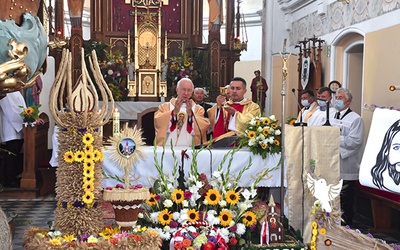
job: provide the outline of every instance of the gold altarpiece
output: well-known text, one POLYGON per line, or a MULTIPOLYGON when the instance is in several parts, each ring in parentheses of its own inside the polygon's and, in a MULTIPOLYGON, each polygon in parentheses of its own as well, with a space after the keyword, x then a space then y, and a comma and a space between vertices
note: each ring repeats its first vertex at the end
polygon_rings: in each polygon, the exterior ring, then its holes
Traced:
POLYGON ((166 82, 161 80, 162 65, 161 58, 166 56, 167 52, 165 49, 166 45, 167 37, 162 38, 161 15, 162 0, 140 0, 132 2, 133 10, 130 14, 134 16, 134 34, 128 33, 127 45, 128 65, 133 61, 134 67, 134 79, 128 79, 129 97, 135 97, 140 101, 156 101, 158 98, 166 95, 166 82), (132 47, 131 43, 132 39, 134 43, 132 47), (166 51, 162 52, 163 49, 166 51))

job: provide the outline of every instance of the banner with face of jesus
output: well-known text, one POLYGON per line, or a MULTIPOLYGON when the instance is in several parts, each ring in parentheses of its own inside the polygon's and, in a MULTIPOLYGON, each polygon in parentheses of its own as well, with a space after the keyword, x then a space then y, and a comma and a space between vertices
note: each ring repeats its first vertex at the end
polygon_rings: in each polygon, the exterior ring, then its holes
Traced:
POLYGON ((359 180, 362 185, 395 193, 400 193, 400 116, 400 112, 396 110, 381 109, 377 108, 374 112, 367 142, 363 156, 360 168, 359 180))

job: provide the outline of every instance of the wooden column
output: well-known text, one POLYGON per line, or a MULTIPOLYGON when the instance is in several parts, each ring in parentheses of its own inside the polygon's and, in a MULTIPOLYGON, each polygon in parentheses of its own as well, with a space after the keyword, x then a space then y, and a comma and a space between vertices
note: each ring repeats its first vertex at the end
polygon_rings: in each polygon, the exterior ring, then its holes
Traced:
POLYGON ((36 142, 35 137, 37 130, 37 126, 29 127, 25 127, 24 125, 23 129, 24 137, 24 154, 22 180, 21 178, 20 187, 23 189, 35 189, 36 187, 35 164, 36 160, 35 159, 35 154, 36 142))

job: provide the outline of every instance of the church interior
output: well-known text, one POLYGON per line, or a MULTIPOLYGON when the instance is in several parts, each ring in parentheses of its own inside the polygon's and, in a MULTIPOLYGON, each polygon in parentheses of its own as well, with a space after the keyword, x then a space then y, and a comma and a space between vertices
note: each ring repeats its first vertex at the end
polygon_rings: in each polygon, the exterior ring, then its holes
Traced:
MULTIPOLYGON (((17 184, 8 185, 6 174, 1 174, 0 203, 0 238, 6 242, 5 249, 84 249, 93 246, 104 249, 187 249, 299 249, 400 249, 400 159, 382 178, 394 178, 392 186, 377 183, 373 171, 377 167, 380 156, 395 151, 396 128, 391 124, 399 121, 399 62, 400 48, 396 45, 400 35, 400 1, 394 0, 373 2, 365 0, 188 0, 34 0, 27 2, 8 0, 0 9, 0 69, 0 100, 11 93, 20 91, 28 108, 33 102, 33 121, 24 121, 23 144, 15 162, 22 171, 17 184), (268 126, 268 132, 277 131, 270 143, 276 146, 263 155, 251 150, 250 141, 244 152, 238 142, 222 148, 212 147, 212 143, 198 151, 193 146, 185 149, 155 146, 155 115, 161 104, 176 99, 178 81, 189 77, 195 88, 205 89, 205 102, 213 106, 220 95, 226 96, 227 87, 234 77, 242 77, 246 81, 244 98, 251 100, 261 106, 261 114, 250 121, 268 126), (342 88, 352 92, 348 109, 359 116, 363 127, 360 138, 363 154, 352 198, 354 215, 352 224, 343 220, 339 197, 340 189, 347 187, 341 171, 343 145, 351 144, 353 134, 341 135, 348 125, 330 125, 329 120, 322 126, 303 126, 301 118, 308 108, 303 101, 306 90, 314 93, 316 104, 320 89, 325 87, 332 95, 332 109, 342 88), (133 226, 117 219, 125 198, 136 217, 133 226), (267 86, 265 94, 254 94, 252 87, 257 70, 267 86), (315 201, 321 181, 330 193, 315 201), (203 186, 195 192, 185 186, 200 179, 203 186), (194 246, 199 231, 207 238, 198 248, 194 246), (392 148, 382 154, 386 139, 392 148), (135 199, 130 201, 125 192, 135 192, 135 199), (78 157, 93 157, 89 165, 78 157), (222 202, 213 204, 212 197, 220 197, 222 202), (207 191, 210 187, 215 193, 211 197, 207 191), (60 157, 52 164, 55 152, 60 157), (199 197, 195 196, 206 187, 206 191, 199 197), (151 204, 166 209, 158 211, 151 204), (212 185, 222 187, 220 193, 212 185), (339 185, 339 192, 330 191, 339 185)), ((0 170, 6 173, 9 148, 3 138, 9 132, 1 132, 0 170)), ((0 105, 0 126, 5 126, 3 115, 8 110, 0 105)), ((26 108, 19 111, 23 117, 26 108)))

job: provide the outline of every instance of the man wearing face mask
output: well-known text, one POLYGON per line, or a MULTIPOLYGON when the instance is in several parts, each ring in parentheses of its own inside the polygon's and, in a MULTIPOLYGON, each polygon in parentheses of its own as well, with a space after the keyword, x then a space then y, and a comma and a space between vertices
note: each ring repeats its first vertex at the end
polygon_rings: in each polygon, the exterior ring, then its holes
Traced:
POLYGON ((354 199, 354 188, 358 179, 360 163, 362 158, 364 142, 364 126, 362 118, 356 113, 349 108, 352 100, 352 94, 349 89, 339 88, 336 93, 335 100, 335 106, 337 110, 332 120, 331 124, 340 128, 340 179, 343 179, 343 185, 341 193, 341 200, 342 218, 345 222, 345 224, 350 225, 352 224, 354 199))
POLYGON ((332 96, 332 92, 330 88, 328 87, 321 87, 318 91, 317 96, 317 100, 318 106, 315 111, 313 115, 309 118, 307 125, 310 126, 322 126, 326 124, 326 117, 327 113, 326 109, 329 108, 329 119, 331 122, 335 114, 336 110, 331 104, 332 96))
POLYGON ((315 97, 313 91, 311 90, 305 90, 302 92, 301 99, 301 103, 303 107, 299 113, 297 118, 296 123, 307 123, 309 119, 314 113, 315 112, 318 105, 317 104, 315 101, 315 97))

